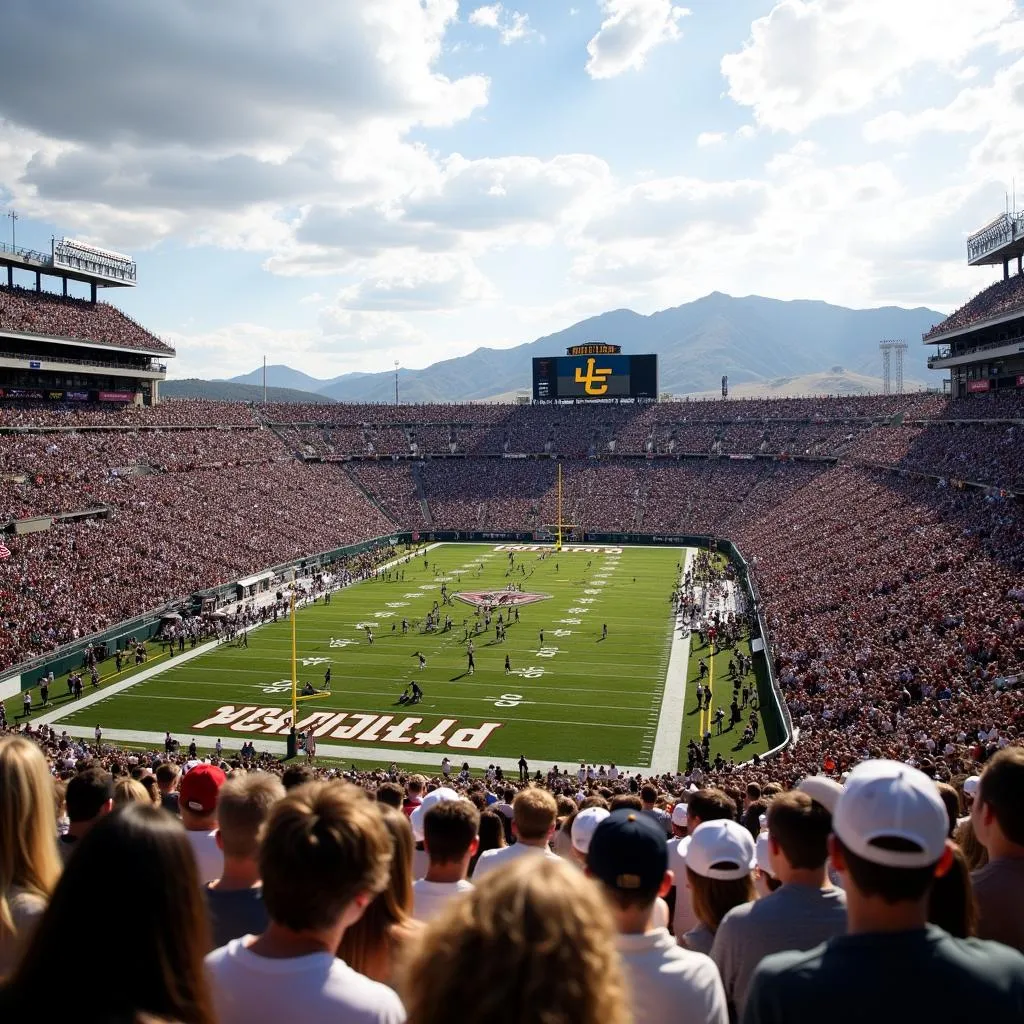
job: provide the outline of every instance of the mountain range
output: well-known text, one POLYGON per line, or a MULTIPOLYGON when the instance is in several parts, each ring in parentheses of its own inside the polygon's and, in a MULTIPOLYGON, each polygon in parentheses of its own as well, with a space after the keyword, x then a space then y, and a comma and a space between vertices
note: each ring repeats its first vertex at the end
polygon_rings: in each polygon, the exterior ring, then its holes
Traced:
MULTIPOLYGON (((857 310, 811 300, 782 301, 758 296, 734 297, 716 292, 689 303, 645 316, 623 308, 589 318, 551 335, 508 349, 479 348, 466 355, 441 361, 420 369, 399 369, 400 399, 410 402, 485 400, 530 391, 532 357, 564 354, 566 347, 591 341, 621 345, 625 354, 657 353, 659 360, 659 391, 678 395, 714 391, 724 375, 748 392, 782 378, 798 378, 844 367, 854 375, 878 378, 881 371, 879 340, 901 338, 909 344, 904 363, 904 378, 922 381, 930 379, 925 360, 930 349, 921 342, 922 335, 945 315, 926 308, 887 307, 857 310)), ((349 373, 324 381, 285 365, 267 366, 268 386, 315 393, 334 401, 393 402, 395 393, 395 372, 349 373)), ((227 383, 263 386, 263 367, 232 379, 227 383)))

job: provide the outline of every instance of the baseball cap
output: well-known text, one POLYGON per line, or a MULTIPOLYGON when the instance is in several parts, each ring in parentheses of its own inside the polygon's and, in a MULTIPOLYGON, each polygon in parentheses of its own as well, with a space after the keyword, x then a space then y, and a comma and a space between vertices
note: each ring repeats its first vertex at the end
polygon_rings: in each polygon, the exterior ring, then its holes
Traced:
POLYGON ((797 784, 796 789, 805 793, 815 802, 824 807, 830 814, 834 813, 836 804, 843 791, 843 786, 827 776, 818 775, 806 777, 797 784))
POLYGON ((687 867, 703 877, 720 880, 737 880, 750 873, 755 865, 755 841, 748 829, 732 820, 723 819, 704 822, 693 831, 690 844, 686 854, 687 867))
POLYGON ((881 759, 864 762, 853 769, 833 813, 833 830, 848 850, 870 862, 884 866, 900 868, 918 868, 934 865, 944 852, 949 821, 946 809, 934 782, 917 769, 900 762, 881 759), (916 850, 890 850, 874 842, 881 839, 900 839, 916 845, 916 850))
POLYGON ((673 809, 672 814, 672 824, 679 827, 686 827, 688 824, 688 809, 686 804, 682 803, 677 803, 673 809))
POLYGON ((971 775, 963 782, 963 791, 965 795, 972 797, 976 794, 980 781, 980 777, 976 775, 971 775))
POLYGON ((219 767, 199 762, 187 772, 182 779, 179 788, 179 804, 194 812, 203 815, 212 814, 216 807, 218 792, 226 780, 226 775, 219 767))
POLYGON ((599 823, 591 838, 587 855, 587 868, 592 875, 610 888, 630 892, 647 892, 656 891, 664 878, 668 862, 667 843, 664 831, 653 818, 630 808, 622 808, 611 813, 599 823))
POLYGON ((758 837, 755 843, 755 851, 756 865, 763 872, 771 877, 775 877, 771 864, 769 849, 769 837, 768 833, 761 833, 758 837))
POLYGON ((414 808, 410 815, 410 821, 416 841, 420 843, 424 839, 423 818, 427 811, 442 802, 455 801, 463 798, 455 791, 446 787, 441 787, 426 794, 422 799, 421 803, 414 808))
POLYGON ((571 831, 571 839, 573 847, 581 854, 586 855, 590 846, 593 835, 597 828, 609 815, 609 810, 599 807, 588 807, 578 813, 573 821, 571 831))

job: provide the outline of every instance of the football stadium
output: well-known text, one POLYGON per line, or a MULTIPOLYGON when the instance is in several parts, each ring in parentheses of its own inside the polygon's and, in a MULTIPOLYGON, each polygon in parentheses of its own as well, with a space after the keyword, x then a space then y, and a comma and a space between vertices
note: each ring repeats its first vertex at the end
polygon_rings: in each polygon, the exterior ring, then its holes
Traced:
MULTIPOLYGON (((178 397, 171 386, 188 344, 129 315, 137 288, 170 294, 184 278, 143 277, 133 256, 66 234, 40 249, 10 240, 0 253, 0 1020, 50 1020, 54 971, 62 976, 61 1011, 90 1022, 212 1024, 342 1021, 492 1024, 782 1024, 793 1021, 1024 1020, 1024 212, 1007 210, 966 236, 966 264, 1001 276, 914 338, 862 340, 885 360, 881 393, 731 398, 726 364, 715 396, 666 392, 669 358, 646 338, 552 343, 490 400, 403 401, 395 361, 394 400, 286 401, 262 388, 260 399, 178 397), (907 349, 927 353, 925 386, 903 388, 907 349)), ((471 13, 466 25, 500 31, 502 46, 529 38, 528 17, 492 4, 471 13)), ((608 0, 601 8, 617 32, 644 5, 608 0)), ((156 244, 143 219, 113 227, 156 244)), ((445 5, 415 2, 405 13, 417 19, 445 5)))

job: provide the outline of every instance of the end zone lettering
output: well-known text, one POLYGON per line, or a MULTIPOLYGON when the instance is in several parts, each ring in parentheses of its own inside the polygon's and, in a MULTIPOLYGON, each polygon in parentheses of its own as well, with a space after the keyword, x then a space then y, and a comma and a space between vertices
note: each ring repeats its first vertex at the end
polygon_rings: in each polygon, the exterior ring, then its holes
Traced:
MULTIPOLYGON (((593 546, 565 546, 558 554, 566 554, 579 553, 586 554, 621 554, 623 550, 621 547, 593 546)), ((498 552, 538 552, 553 551, 555 547, 551 543, 530 545, 524 544, 506 544, 496 546, 494 550, 498 552)))
MULTIPOLYGON (((393 715, 362 714, 319 711, 310 714, 297 723, 297 731, 304 732, 312 728, 315 736, 362 743, 399 744, 432 747, 442 746, 459 750, 480 750, 503 723, 483 723, 478 726, 458 728, 460 721, 444 718, 427 731, 412 731, 424 721, 418 717, 402 717, 396 721, 393 715)), ((290 708, 224 705, 218 708, 212 716, 194 724, 192 728, 198 730, 226 725, 232 732, 284 736, 289 730, 291 713, 290 708)))

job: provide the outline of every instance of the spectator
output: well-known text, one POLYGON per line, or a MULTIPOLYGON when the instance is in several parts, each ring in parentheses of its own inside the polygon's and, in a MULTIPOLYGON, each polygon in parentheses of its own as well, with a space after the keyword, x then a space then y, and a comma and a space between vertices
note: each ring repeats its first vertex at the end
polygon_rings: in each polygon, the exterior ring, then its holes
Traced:
POLYGON ((153 803, 148 792, 141 782, 131 778, 121 778, 114 784, 113 797, 113 805, 115 809, 127 803, 135 802, 149 804, 153 803))
POLYGON ((60 836, 58 847, 61 857, 65 864, 81 839, 101 818, 113 809, 114 786, 111 774, 96 767, 92 767, 80 772, 69 781, 65 797, 69 825, 66 833, 60 836))
POLYGON ((424 790, 426 785, 425 780, 421 775, 412 775, 408 780, 406 786, 406 794, 403 801, 401 809, 408 816, 412 815, 413 810, 421 804, 424 790))
POLYGON ((218 767, 210 764, 200 763, 191 768, 181 780, 179 792, 179 808, 182 820, 194 852, 201 883, 205 884, 222 876, 224 864, 223 857, 217 841, 217 805, 218 793, 226 778, 225 773, 218 767))
POLYGON ((384 782, 376 789, 376 798, 378 802, 394 808, 398 810, 402 809, 404 795, 404 791, 400 785, 390 782, 384 782))
POLYGON ((733 1020, 742 1017, 751 976, 758 963, 768 954, 788 950, 807 950, 846 931, 846 902, 842 890, 833 887, 826 876, 827 842, 833 826, 830 813, 806 793, 793 790, 774 797, 768 807, 767 838, 771 875, 780 881, 780 887, 762 899, 741 904, 724 915, 717 929, 711 954, 720 971, 733 1020))
POLYGON ((599 806, 592 806, 580 810, 574 817, 571 827, 571 849, 573 862, 581 866, 586 865, 591 842, 596 830, 602 822, 608 818, 610 813, 606 808, 599 806))
POLYGON ((277 801, 283 798, 285 791, 279 778, 263 771, 228 779, 220 789, 217 802, 218 826, 215 839, 224 859, 221 877, 203 885, 212 931, 212 948, 224 947, 230 940, 266 931, 268 920, 262 897, 262 884, 259 872, 259 835, 277 801))
POLYGON ((424 877, 429 867, 429 856, 424 845, 424 816, 433 807, 443 802, 458 800, 462 798, 459 793, 448 787, 441 787, 431 791, 421 803, 413 808, 408 816, 415 842, 412 865, 412 876, 414 880, 424 877))
POLYGON ((549 850, 548 845, 554 832, 557 814, 557 803, 551 793, 539 788, 528 788, 520 792, 514 799, 512 829, 517 841, 514 845, 503 849, 489 850, 482 854, 476 865, 473 877, 476 883, 489 873, 524 857, 538 857, 557 860, 556 855, 549 850))
POLYGON ((179 814, 179 799, 178 786, 181 774, 179 766, 172 762, 165 761, 156 768, 156 778, 160 793, 160 803, 164 809, 175 815, 179 814))
POLYGON ((977 935, 977 909, 970 872, 963 851, 953 843, 952 860, 948 871, 935 879, 929 897, 927 920, 957 938, 968 938, 977 935))
POLYGON ((13 967, 43 912, 60 874, 61 866, 56 847, 53 794, 53 784, 42 751, 30 740, 17 736, 1 736, 0 741, 0 978, 5 977, 13 967))
POLYGON ((480 820, 478 830, 478 847, 470 862, 468 875, 472 878, 480 858, 484 853, 490 850, 501 850, 507 847, 504 822, 504 815, 497 811, 489 809, 480 813, 480 820))
POLYGON ((640 791, 643 813, 655 820, 664 831, 667 837, 672 836, 672 825, 670 815, 663 809, 656 806, 658 798, 658 791, 656 787, 650 784, 645 784, 640 791))
POLYGON ((578 871, 555 856, 522 858, 500 871, 492 872, 465 897, 450 901, 444 911, 429 924, 417 948, 403 993, 412 1024, 515 1024, 536 1019, 577 1024, 629 1024, 629 1003, 619 958, 614 947, 614 925, 596 887, 578 871), (467 991, 467 980, 472 979, 472 991, 467 991))
POLYGON ((304 1024, 334 1024, 338 1021, 357 1021, 364 1024, 399 1024, 406 1018, 399 999, 389 988, 360 975, 335 955, 346 929, 356 922, 373 898, 387 886, 393 846, 377 806, 356 788, 339 782, 317 782, 293 789, 272 810, 259 853, 264 900, 270 924, 259 936, 236 939, 206 957, 219 1024, 275 1024, 299 1016, 304 1024))
POLYGON ((478 832, 481 813, 467 800, 438 802, 423 816, 424 842, 429 858, 429 867, 424 877, 413 883, 413 917, 424 922, 432 920, 453 897, 472 890, 473 886, 467 879, 469 864, 479 845, 478 832))
POLYGON ((9 1021, 40 1019, 40 1001, 52 990, 56 969, 61 986, 82 1021, 134 1020, 139 1013, 187 1024, 214 1024, 215 1018, 202 960, 209 934, 193 857, 180 824, 150 803, 130 803, 103 817, 85 836, 52 894, 50 903, 19 966, 0 995, 0 1016, 9 1021), (87 940, 76 942, 73 955, 68 952, 69 937, 80 934, 83 920, 89 922, 87 940), (117 950, 117 979, 110 979, 112 950, 117 950))
POLYGON ((956 939, 926 921, 928 894, 936 873, 947 869, 952 855, 947 842, 947 812, 930 778, 903 763, 882 760, 864 762, 852 770, 835 810, 829 853, 845 880, 848 908, 848 933, 808 952, 785 952, 767 956, 753 974, 744 1019, 745 1024, 802 1021, 904 1023, 908 1020, 1019 1019, 1024 1015, 1024 956, 1008 947, 975 939, 956 939))
POLYGON ((673 847, 670 843, 670 859, 669 866, 674 875, 676 896, 673 917, 673 931, 678 942, 682 942, 682 936, 699 924, 693 909, 690 890, 686 884, 686 858, 693 831, 701 824, 707 821, 735 818, 737 804, 721 789, 711 788, 690 792, 687 805, 687 835, 681 837, 673 847))
POLYGON ((412 940, 419 932, 419 923, 412 916, 413 899, 412 876, 413 834, 408 820, 402 812, 381 804, 376 804, 393 846, 388 882, 367 906, 359 919, 346 929, 338 949, 338 956, 360 974, 375 981, 391 986, 396 971, 412 940))
POLYGON ((282 777, 283 786, 288 792, 311 781, 315 781, 317 777, 314 769, 309 764, 293 764, 285 768, 282 777))
POLYGON ((617 929, 617 946, 624 963, 635 1024, 657 1024, 670 1020, 685 1024, 726 1024, 728 1017, 725 996, 716 968, 708 956, 680 948, 665 927, 656 927, 652 920, 656 900, 670 890, 673 878, 668 870, 667 844, 661 823, 655 817, 623 808, 603 818, 592 835, 586 855, 587 873, 598 881, 609 904, 617 929))
POLYGON ((978 911, 978 934, 980 938, 999 941, 1024 952, 1024 747, 1008 747, 995 754, 984 768, 970 817, 976 834, 988 855, 988 864, 973 873, 972 880, 978 911))
POLYGON ((731 820, 717 820, 702 823, 690 835, 691 840, 686 856, 688 886, 698 925, 682 935, 682 944, 699 952, 710 953, 719 924, 726 914, 735 907, 754 900, 756 896, 751 872, 755 866, 755 850, 754 841, 745 827, 731 820))

